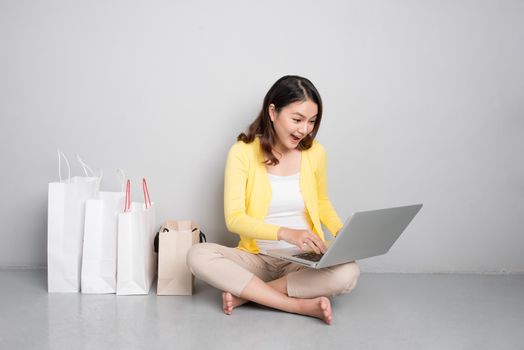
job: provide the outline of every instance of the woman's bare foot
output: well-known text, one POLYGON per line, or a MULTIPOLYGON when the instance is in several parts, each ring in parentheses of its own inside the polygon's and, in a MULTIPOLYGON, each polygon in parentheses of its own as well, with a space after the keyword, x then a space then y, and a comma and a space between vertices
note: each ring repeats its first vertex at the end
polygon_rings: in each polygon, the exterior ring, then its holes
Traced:
POLYGON ((306 315, 315 317, 321 319, 329 325, 332 323, 332 311, 330 301, 327 297, 320 297, 312 299, 301 299, 300 304, 300 313, 306 315))
POLYGON ((247 302, 247 300, 237 297, 228 292, 222 292, 223 306, 223 310, 225 314, 230 315, 232 314, 233 309, 247 302))

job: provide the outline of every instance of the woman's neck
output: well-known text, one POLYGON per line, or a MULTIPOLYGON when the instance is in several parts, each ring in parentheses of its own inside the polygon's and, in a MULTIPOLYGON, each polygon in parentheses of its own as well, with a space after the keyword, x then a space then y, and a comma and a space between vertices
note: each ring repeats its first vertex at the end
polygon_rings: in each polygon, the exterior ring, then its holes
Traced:
POLYGON ((290 155, 297 154, 295 153, 300 152, 297 148, 293 149, 291 149, 284 147, 278 143, 273 147, 273 153, 277 159, 285 158, 286 157, 290 155))
POLYGON ((301 161, 301 154, 300 150, 296 149, 288 149, 286 152, 278 153, 281 152, 274 148, 273 153, 279 162, 277 165, 268 166, 266 165, 268 172, 275 175, 284 176, 288 176, 296 173, 300 171, 301 161))
POLYGON ((300 151, 296 149, 291 149, 293 150, 288 149, 284 151, 274 148, 273 151, 273 153, 278 160, 280 161, 294 155, 300 151))

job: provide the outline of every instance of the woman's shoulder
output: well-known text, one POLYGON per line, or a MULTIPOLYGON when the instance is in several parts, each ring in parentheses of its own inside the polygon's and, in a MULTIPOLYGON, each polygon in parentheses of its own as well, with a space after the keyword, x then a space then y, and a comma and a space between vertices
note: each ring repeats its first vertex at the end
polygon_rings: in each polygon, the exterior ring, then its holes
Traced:
POLYGON ((312 156, 317 157, 321 157, 325 156, 326 151, 323 145, 315 139, 314 139, 310 148, 307 150, 312 156))
POLYGON ((257 146, 258 148, 258 139, 256 139, 250 143, 247 143, 243 141, 239 140, 234 143, 230 148, 230 151, 239 152, 244 152, 256 149, 257 146))
POLYGON ((257 155, 257 151, 259 146, 257 138, 253 142, 249 143, 240 140, 235 142, 230 148, 229 153, 230 156, 234 156, 238 158, 247 159, 255 158, 257 155))

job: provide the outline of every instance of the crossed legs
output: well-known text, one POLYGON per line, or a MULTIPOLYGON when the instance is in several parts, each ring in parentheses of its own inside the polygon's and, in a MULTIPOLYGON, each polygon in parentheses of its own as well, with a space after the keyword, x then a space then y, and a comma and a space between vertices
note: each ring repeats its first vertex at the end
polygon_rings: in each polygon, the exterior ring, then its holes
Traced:
POLYGON ((274 289, 255 275, 241 293, 240 297, 245 300, 249 300, 259 304, 284 311, 318 318, 330 325, 332 321, 332 316, 331 305, 329 299, 325 297, 319 297, 310 299, 294 298, 289 296, 274 289))
POLYGON ((319 318, 328 324, 332 323, 332 313, 330 301, 325 295, 334 295, 350 291, 355 285, 358 278, 358 268, 356 264, 319 270, 298 268, 293 267, 285 273, 283 277, 267 282, 263 282, 270 279, 267 268, 267 261, 257 255, 210 243, 194 245, 188 255, 188 265, 193 273, 199 278, 223 291, 222 296, 224 313, 231 314, 233 309, 249 301, 280 310, 319 318))
MULTIPOLYGON (((223 306, 224 313, 228 315, 232 313, 233 309, 246 303, 250 301, 242 298, 243 297, 238 297, 229 292, 222 292, 223 306)), ((266 283, 268 285, 274 289, 279 292, 287 295, 287 280, 286 275, 282 277, 266 283)))

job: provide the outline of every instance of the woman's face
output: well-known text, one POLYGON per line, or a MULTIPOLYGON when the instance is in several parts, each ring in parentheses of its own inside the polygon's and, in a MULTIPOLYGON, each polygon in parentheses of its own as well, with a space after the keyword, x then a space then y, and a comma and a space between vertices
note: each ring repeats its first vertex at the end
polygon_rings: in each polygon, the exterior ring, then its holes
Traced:
POLYGON ((317 117, 318 111, 318 105, 312 101, 308 99, 307 100, 294 102, 284 107, 278 113, 273 103, 269 105, 269 114, 277 136, 277 147, 279 151, 286 151, 296 149, 300 141, 310 133, 313 131, 317 117))

